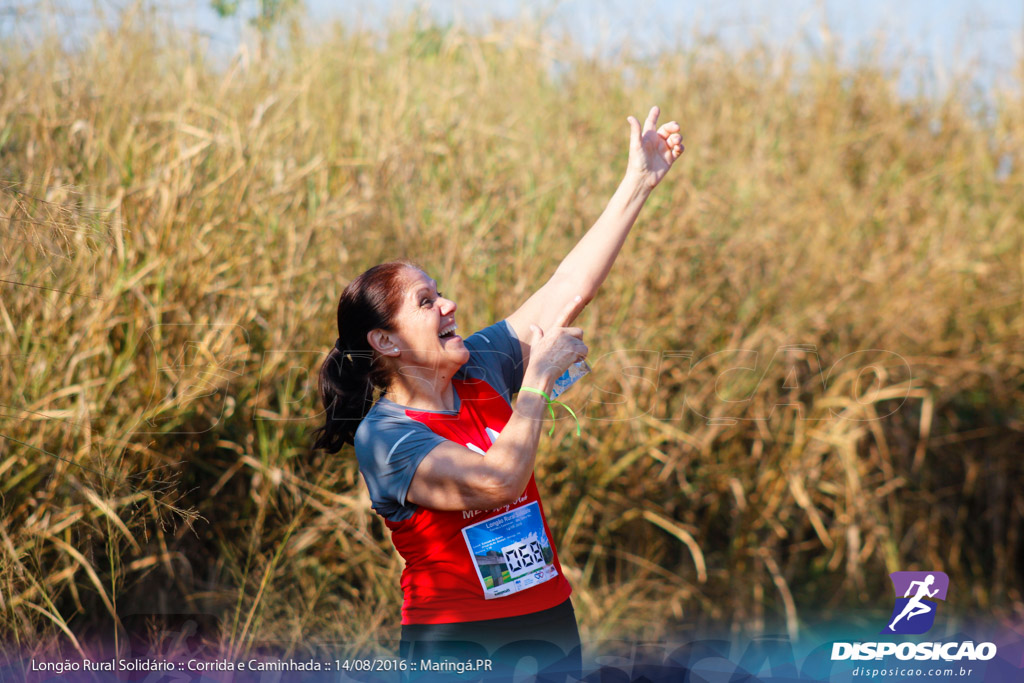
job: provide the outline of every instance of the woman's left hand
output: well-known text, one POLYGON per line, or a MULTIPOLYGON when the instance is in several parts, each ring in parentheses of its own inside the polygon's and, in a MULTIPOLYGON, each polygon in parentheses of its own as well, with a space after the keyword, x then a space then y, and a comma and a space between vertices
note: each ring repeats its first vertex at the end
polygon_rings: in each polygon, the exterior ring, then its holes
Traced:
POLYGON ((657 121, 660 111, 656 105, 650 111, 642 129, 637 119, 630 115, 627 119, 631 128, 628 173, 633 175, 648 188, 653 189, 665 175, 684 150, 679 124, 673 120, 656 129, 657 121))

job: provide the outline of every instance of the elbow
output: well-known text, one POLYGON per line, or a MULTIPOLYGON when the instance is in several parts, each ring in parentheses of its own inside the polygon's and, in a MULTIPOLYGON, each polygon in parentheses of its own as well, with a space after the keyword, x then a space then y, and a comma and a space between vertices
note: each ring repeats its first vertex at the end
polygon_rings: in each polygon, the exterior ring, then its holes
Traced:
POLYGON ((556 272, 549 281, 555 285, 559 291, 565 293, 562 295, 568 298, 580 296, 582 300, 582 306, 584 307, 590 303, 596 295, 600 283, 577 274, 556 270, 556 272))
POLYGON ((512 504, 523 495, 529 480, 528 475, 524 480, 520 477, 495 474, 484 483, 479 491, 483 505, 490 509, 512 504))

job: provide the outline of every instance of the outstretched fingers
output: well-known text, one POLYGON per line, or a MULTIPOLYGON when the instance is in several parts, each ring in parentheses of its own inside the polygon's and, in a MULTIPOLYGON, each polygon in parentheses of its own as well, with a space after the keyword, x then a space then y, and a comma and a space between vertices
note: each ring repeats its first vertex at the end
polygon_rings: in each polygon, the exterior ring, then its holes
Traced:
POLYGON ((644 125, 643 132, 645 134, 650 131, 655 130, 658 118, 660 114, 660 110, 658 106, 653 106, 650 111, 644 125))
POLYGON ((660 110, 659 106, 652 106, 641 130, 637 120, 631 116, 627 117, 630 127, 630 162, 651 178, 651 187, 657 185, 664 173, 681 155, 685 149, 682 143, 681 127, 677 121, 670 121, 657 127, 660 110))

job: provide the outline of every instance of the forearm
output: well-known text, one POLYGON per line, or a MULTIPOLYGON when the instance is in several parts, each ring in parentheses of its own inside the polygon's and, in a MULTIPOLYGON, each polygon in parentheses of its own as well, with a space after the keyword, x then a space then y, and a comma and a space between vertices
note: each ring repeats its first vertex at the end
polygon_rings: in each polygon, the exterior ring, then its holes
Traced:
POLYGON ((589 301, 607 276, 642 208, 652 189, 639 177, 627 172, 599 218, 562 261, 551 280, 555 284, 566 287, 579 294, 589 301))
MULTIPOLYGON (((533 473, 537 450, 547 411, 546 399, 537 393, 524 391, 518 394, 513 413, 495 442, 483 457, 491 474, 497 496, 506 503, 519 497, 525 489, 533 473)), ((523 385, 549 393, 555 378, 549 374, 527 373, 523 385)))
MULTIPOLYGON (((651 190, 659 184, 683 150, 679 124, 673 121, 656 128, 660 109, 652 107, 642 128, 636 118, 628 117, 631 131, 629 159, 625 176, 599 218, 562 261, 552 276, 517 309, 507 319, 521 340, 531 324, 545 329, 552 321, 551 311, 578 295, 586 303, 593 299, 609 272, 651 190)), ((529 354, 529 344, 523 343, 524 356, 529 354)), ((566 323, 571 323, 575 316, 571 316, 566 323)))

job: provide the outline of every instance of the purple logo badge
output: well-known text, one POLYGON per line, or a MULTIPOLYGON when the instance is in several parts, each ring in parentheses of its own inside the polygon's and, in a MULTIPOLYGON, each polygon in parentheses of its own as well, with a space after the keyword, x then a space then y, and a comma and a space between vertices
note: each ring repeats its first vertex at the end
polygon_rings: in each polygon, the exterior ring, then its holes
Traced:
POLYGON ((937 608, 937 600, 945 600, 949 583, 948 575, 938 571, 900 571, 889 574, 894 586, 896 599, 894 608, 888 624, 881 634, 903 634, 914 635, 926 633, 933 625, 937 608))

